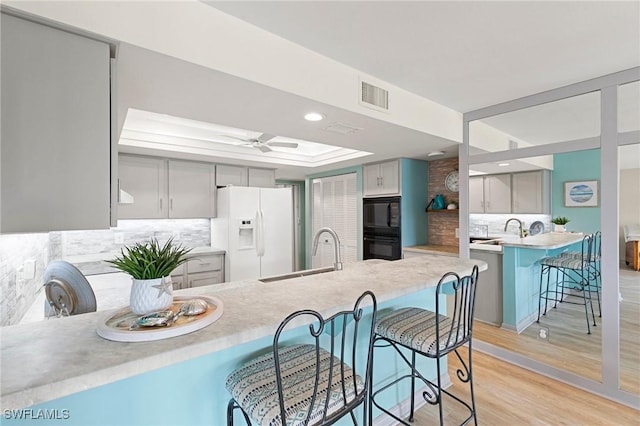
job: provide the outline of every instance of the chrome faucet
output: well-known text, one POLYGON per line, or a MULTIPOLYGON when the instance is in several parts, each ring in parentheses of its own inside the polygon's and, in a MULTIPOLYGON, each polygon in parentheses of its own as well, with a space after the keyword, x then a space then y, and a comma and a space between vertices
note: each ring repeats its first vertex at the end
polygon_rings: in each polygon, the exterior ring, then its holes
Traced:
POLYGON ((508 224, 512 221, 517 221, 519 225, 519 230, 520 238, 525 238, 524 228, 523 227, 523 222, 519 219, 515 218, 511 218, 507 220, 505 224, 504 231, 507 231, 508 224))
POLYGON ((340 247, 340 243, 339 238, 336 232, 332 228, 324 227, 319 229, 314 237, 313 242, 313 255, 316 255, 318 247, 320 235, 325 232, 331 235, 334 241, 335 257, 334 270, 338 271, 343 269, 343 264, 341 258, 340 247))

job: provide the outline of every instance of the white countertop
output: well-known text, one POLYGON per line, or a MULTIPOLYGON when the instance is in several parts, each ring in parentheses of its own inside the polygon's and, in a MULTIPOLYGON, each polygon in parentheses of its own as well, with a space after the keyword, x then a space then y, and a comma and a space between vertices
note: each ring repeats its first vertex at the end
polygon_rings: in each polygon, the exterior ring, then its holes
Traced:
POLYGON ((544 249, 552 249, 561 248, 573 244, 582 240, 585 234, 581 233, 559 233, 551 232, 522 238, 504 239, 503 246, 521 247, 525 248, 544 249))
POLYGON ((376 260, 345 264, 345 270, 268 283, 248 280, 176 291, 177 295, 209 295, 217 297, 224 302, 224 314, 217 322, 201 330, 185 335, 163 340, 138 343, 125 343, 103 340, 95 332, 98 322, 113 311, 99 312, 1 328, 0 355, 2 368, 0 410, 22 408, 110 383, 272 335, 282 319, 292 312, 302 308, 314 309, 327 316, 339 310, 350 309, 358 296, 367 289, 375 293, 379 303, 435 286, 444 273, 454 271, 460 274, 469 274, 474 264, 480 265, 482 271, 488 269, 485 262, 446 256, 426 255, 392 262, 376 260))
POLYGON ((425 253, 447 256, 459 257, 459 248, 456 246, 451 246, 435 245, 425 244, 423 245, 411 246, 403 247, 402 250, 406 252, 425 253))
POLYGON ((538 249, 552 249, 561 248, 573 244, 582 240, 585 234, 581 233, 569 233, 571 232, 559 233, 551 232, 522 238, 512 235, 505 235, 498 237, 490 241, 499 241, 501 244, 489 244, 485 242, 470 243, 470 249, 501 252, 503 251, 503 247, 514 247, 538 249))

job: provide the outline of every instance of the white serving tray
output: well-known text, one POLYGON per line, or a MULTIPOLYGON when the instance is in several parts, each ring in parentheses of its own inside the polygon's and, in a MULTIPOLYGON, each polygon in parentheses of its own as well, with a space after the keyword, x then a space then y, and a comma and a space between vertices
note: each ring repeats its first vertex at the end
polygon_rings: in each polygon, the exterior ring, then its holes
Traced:
POLYGON ((97 331, 98 335, 108 340, 123 342, 137 342, 158 340, 183 335, 203 328, 211 324, 220 318, 223 312, 223 304, 221 300, 215 297, 205 296, 175 296, 173 304, 169 309, 177 313, 183 303, 194 298, 205 300, 209 305, 207 311, 197 316, 180 316, 171 326, 163 327, 139 327, 130 331, 129 326, 139 315, 132 313, 129 307, 122 308, 102 318, 98 324, 97 331))

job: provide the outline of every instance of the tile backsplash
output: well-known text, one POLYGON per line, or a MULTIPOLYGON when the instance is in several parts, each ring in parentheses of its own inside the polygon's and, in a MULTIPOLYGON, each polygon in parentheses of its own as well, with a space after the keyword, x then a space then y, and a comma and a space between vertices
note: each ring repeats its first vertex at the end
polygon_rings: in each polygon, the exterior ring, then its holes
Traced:
POLYGON ((17 324, 33 302, 42 285, 44 269, 49 257, 49 236, 46 232, 36 234, 13 234, 0 236, 0 295, 0 326, 17 324), (25 278, 24 266, 29 261, 35 261, 35 273, 33 278, 25 278))
POLYGON ((518 234, 518 227, 517 222, 511 222, 505 233, 504 226, 507 220, 514 217, 520 219, 524 224, 524 229, 528 230, 532 223, 536 221, 541 221, 544 225, 544 233, 552 231, 551 220, 551 216, 542 214, 470 214, 469 219, 469 236, 484 237, 486 231, 488 235, 503 234, 518 234))
POLYGON ((177 219, 175 220, 120 220, 117 227, 106 230, 71 231, 29 234, 0 235, 0 291, 2 295, 0 306, 0 326, 17 324, 36 298, 37 293, 42 290, 44 269, 50 261, 59 259, 73 262, 83 274, 88 275, 113 271, 102 259, 120 251, 122 247, 155 237, 162 243, 171 238, 187 247, 193 248, 211 245, 210 219, 177 219), (35 277, 25 279, 19 271, 32 260, 36 263, 35 277))
POLYGON ((118 227, 105 230, 81 231, 70 231, 56 233, 61 235, 61 257, 66 257, 93 254, 119 252, 122 247, 155 237, 162 243, 173 237, 175 242, 179 242, 187 247, 201 247, 210 245, 210 219, 173 220, 118 220, 118 227))

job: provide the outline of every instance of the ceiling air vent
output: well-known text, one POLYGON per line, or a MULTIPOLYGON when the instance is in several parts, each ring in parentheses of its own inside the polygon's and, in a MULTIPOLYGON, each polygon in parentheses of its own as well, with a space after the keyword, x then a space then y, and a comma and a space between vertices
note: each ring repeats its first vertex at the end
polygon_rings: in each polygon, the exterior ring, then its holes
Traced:
POLYGON ((518 142, 513 140, 509 140, 509 150, 518 149, 518 142))
POLYGON ((341 134, 345 135, 346 134, 354 133, 363 129, 351 125, 339 122, 334 122, 323 128, 323 130, 341 134))
POLYGON ((386 90, 361 80, 360 81, 360 104, 367 107, 381 111, 388 112, 389 108, 389 92, 386 90))

